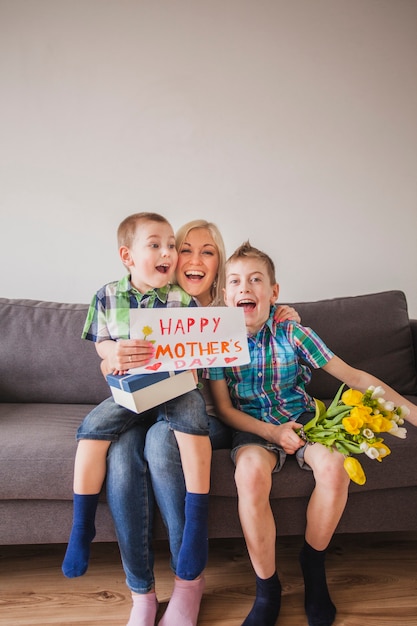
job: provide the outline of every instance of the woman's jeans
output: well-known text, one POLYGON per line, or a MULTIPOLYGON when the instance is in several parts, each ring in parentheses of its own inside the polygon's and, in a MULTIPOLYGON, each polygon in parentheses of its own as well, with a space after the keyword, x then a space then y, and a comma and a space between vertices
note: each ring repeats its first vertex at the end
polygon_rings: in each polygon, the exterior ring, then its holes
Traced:
MULTIPOLYGON (((159 414, 155 423, 155 416, 123 433, 110 447, 107 462, 107 497, 114 521, 124 570, 128 587, 133 591, 139 593, 146 593, 154 587, 154 557, 151 544, 154 512, 154 494, 163 519, 168 531, 171 554, 171 564, 175 573, 178 554, 181 545, 184 523, 185 485, 179 451, 174 433, 161 411, 163 406, 170 412, 175 410, 188 415, 190 422, 201 422, 201 411, 205 412, 205 403, 200 393, 196 390, 170 401, 156 409, 159 414)), ((231 447, 231 431, 216 418, 207 416, 213 449, 231 447)))

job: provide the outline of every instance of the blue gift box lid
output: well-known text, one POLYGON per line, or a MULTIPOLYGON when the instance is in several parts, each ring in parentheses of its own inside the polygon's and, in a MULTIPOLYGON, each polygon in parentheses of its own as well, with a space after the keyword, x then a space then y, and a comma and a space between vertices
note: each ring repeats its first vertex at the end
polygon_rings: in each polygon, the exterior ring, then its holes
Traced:
POLYGON ((124 391, 132 393, 139 390, 162 381, 170 377, 173 374, 169 372, 157 372, 159 373, 139 374, 116 375, 112 374, 107 375, 107 381, 109 385, 120 389, 124 391))

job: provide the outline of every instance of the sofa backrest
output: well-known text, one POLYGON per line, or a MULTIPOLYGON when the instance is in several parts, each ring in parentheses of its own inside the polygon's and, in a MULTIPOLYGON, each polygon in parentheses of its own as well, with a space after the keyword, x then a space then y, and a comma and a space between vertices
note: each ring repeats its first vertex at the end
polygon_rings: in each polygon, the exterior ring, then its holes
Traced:
MULTIPOLYGON (((417 395, 416 365, 405 293, 393 290, 384 292, 352 297, 343 297, 313 302, 297 302, 292 304, 300 314, 302 325, 311 327, 338 356, 351 365, 375 375, 403 395, 417 395)), ((333 397, 340 385, 339 381, 320 370, 314 372, 309 388, 309 393, 317 398, 328 399, 333 397)))
POLYGON ((100 371, 99 365, 100 361, 92 342, 81 339, 81 334, 89 305, 79 304, 68 304, 20 299, 10 299, 0 298, 0 402, 76 403, 81 404, 97 404, 110 395, 110 390, 100 371))
MULTIPOLYGON (((110 395, 110 390, 99 369, 99 359, 92 342, 80 339, 88 308, 87 304, 67 304, 32 300, 0 298, 0 402, 29 402, 97 404, 110 395)), ((370 372, 404 395, 417 395, 417 379, 410 325, 405 294, 400 291, 388 291, 382 293, 309 302, 298 302, 293 304, 301 316, 303 325, 312 327, 332 350, 351 365, 370 372)), ((317 398, 326 399, 333 397, 340 383, 322 371, 315 371, 308 391, 317 398)))

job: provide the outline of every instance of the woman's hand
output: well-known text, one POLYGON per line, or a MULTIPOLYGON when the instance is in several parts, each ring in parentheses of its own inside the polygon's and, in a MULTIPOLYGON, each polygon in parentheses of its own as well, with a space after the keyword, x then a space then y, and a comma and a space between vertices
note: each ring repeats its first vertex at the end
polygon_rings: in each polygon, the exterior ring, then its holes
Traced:
POLYGON ((97 343, 96 348, 99 355, 103 360, 100 366, 104 376, 110 373, 119 374, 125 374, 129 369, 143 366, 153 358, 155 351, 153 344, 149 341, 137 339, 129 339, 127 340, 114 341, 110 340, 97 343))
POLYGON ((277 322, 290 321, 294 321, 301 324, 301 319, 297 311, 293 307, 286 305, 278 305, 275 312, 274 317, 275 321, 277 322))

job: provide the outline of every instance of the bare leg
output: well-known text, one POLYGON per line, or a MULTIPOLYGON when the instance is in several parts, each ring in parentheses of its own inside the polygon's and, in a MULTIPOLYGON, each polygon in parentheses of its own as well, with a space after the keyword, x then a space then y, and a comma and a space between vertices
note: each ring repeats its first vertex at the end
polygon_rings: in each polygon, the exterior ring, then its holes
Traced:
POLYGON ((187 491, 194 493, 208 493, 210 488, 210 475, 212 450, 210 440, 208 436, 192 435, 176 431, 175 434, 177 440, 180 452, 182 465, 185 481, 187 491))
POLYGON ((348 495, 349 478, 343 466, 344 457, 335 451, 331 451, 319 444, 307 446, 305 453, 305 460, 313 470, 315 481, 315 487, 312 493, 307 510, 306 541, 317 550, 323 550, 327 548, 346 506, 348 495))
POLYGON ((239 498, 238 503, 240 519, 250 558, 256 574, 256 596, 254 604, 249 614, 245 620, 242 626, 274 626, 279 614, 281 598, 281 586, 276 571, 276 557, 275 553, 276 533, 276 527, 269 499, 272 483, 272 472, 276 462, 276 455, 259 446, 244 446, 237 452, 235 477, 239 498))
POLYGON ((74 493, 81 494, 95 494, 100 492, 106 475, 106 461, 108 449, 110 445, 110 441, 84 439, 79 441, 75 458, 74 475, 74 493))
POLYGON ((302 567, 305 585, 305 607, 309 626, 330 626, 335 621, 336 609, 328 592, 325 569, 325 553, 346 505, 348 494, 349 478, 343 467, 343 456, 336 452, 332 452, 319 444, 315 444, 306 448, 305 459, 313 470, 316 483, 307 508, 307 523, 304 546, 300 554, 300 562, 302 567))

